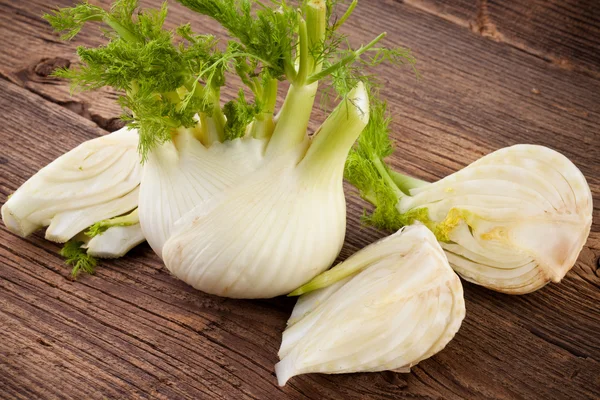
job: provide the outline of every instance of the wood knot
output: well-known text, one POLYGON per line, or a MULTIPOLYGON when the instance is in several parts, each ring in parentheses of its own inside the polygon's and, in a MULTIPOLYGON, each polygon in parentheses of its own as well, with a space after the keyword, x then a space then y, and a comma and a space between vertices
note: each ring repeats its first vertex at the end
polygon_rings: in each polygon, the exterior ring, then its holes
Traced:
POLYGON ((34 66, 34 71, 36 75, 46 78, 56 70, 63 68, 68 68, 70 65, 70 61, 66 59, 59 57, 52 58, 44 58, 34 66))
POLYGON ((92 121, 96 123, 100 127, 106 131, 113 132, 120 129, 124 127, 126 123, 119 118, 105 118, 94 113, 91 117, 92 121))
POLYGON ((41 337, 38 337, 37 340, 38 343, 46 347, 52 347, 52 344, 47 341, 41 337))
POLYGON ((500 34, 497 30, 496 26, 491 20, 488 9, 487 0, 478 0, 478 9, 475 22, 470 24, 471 30, 485 37, 488 37, 496 41, 501 41, 502 38, 500 34))
POLYGON ((383 380, 393 387, 401 389, 406 388, 408 384, 405 378, 402 374, 392 371, 382 371, 381 376, 383 380))

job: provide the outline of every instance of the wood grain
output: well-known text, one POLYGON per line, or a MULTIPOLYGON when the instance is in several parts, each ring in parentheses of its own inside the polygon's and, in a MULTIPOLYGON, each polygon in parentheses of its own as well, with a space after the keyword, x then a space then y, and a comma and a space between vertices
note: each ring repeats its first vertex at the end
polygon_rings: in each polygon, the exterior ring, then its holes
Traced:
POLYGON ((502 42, 549 62, 560 68, 577 70, 596 77, 600 77, 600 3, 594 0, 532 0, 526 1, 508 0, 404 0, 404 3, 420 9, 467 28, 476 33, 495 41, 502 42))
MULTIPOLYGON (((393 1, 363 1, 345 28, 354 43, 364 42, 386 29, 389 43, 413 48, 422 77, 418 82, 407 70, 383 69, 383 92, 394 115, 394 137, 398 149, 390 160, 394 166, 416 176, 432 180, 441 178, 494 149, 519 142, 542 143, 565 153, 587 176, 595 198, 594 221, 591 236, 575 267, 560 285, 551 285, 529 296, 501 295, 464 282, 468 316, 458 334, 444 351, 418 365, 411 374, 382 373, 329 376, 307 375, 292 379, 284 389, 277 388, 273 370, 281 333, 294 302, 287 299, 245 301, 217 298, 194 290, 169 275, 147 245, 140 246, 123 259, 103 262, 96 275, 70 281, 55 244, 44 241, 41 233, 24 240, 0 229, 0 398, 16 399, 51 398, 108 398, 389 399, 396 398, 451 399, 587 399, 600 397, 600 275, 598 261, 600 253, 600 136, 600 81, 582 69, 562 69, 541 57, 524 52, 509 43, 490 40, 430 11, 393 1)), ((111 91, 69 98, 67 84, 48 78, 40 66, 43 58, 74 61, 73 49, 78 44, 99 44, 96 33, 84 32, 80 40, 66 44, 58 41, 39 17, 47 7, 43 1, 15 2, 0 1, 0 74, 0 108, 4 112, 0 132, 0 202, 42 166, 78 143, 106 132, 98 128, 100 117, 108 121, 119 115, 111 91)), ((359 217, 364 205, 347 186, 349 225, 342 258, 385 234, 359 225, 359 217)), ((189 13, 171 4, 170 26, 188 19, 189 13)), ((198 18, 194 28, 218 33, 216 26, 198 18)), ((323 113, 316 112, 315 121, 323 118, 323 113)))

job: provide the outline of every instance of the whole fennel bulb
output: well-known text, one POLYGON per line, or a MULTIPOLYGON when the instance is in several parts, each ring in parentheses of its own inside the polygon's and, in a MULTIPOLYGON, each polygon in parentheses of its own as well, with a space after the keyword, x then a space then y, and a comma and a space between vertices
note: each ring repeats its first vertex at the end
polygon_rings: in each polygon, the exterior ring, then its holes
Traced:
POLYGON ((136 130, 123 129, 85 142, 61 156, 39 171, 14 192, 2 207, 2 219, 9 230, 24 237, 47 225, 46 239, 61 243, 66 242, 82 231, 99 221, 112 218, 131 211, 137 207, 141 168, 137 151, 138 137, 136 130))
POLYGON ((361 191, 362 196, 377 207, 369 219, 377 226, 392 230, 416 220, 421 221, 433 231, 446 252, 450 264, 464 279, 504 293, 523 294, 537 290, 550 282, 559 282, 573 266, 589 234, 592 220, 592 195, 585 178, 576 166, 563 155, 546 147, 533 145, 517 145, 501 149, 485 156, 459 171, 439 181, 429 184, 390 171, 381 160, 391 151, 387 137, 387 122, 379 117, 379 126, 371 128, 370 135, 363 135, 358 146, 348 159, 345 176, 361 191))
POLYGON ((291 295, 303 294, 294 308, 283 336, 279 353, 280 361, 275 367, 279 385, 283 386, 291 377, 306 373, 329 373, 368 372, 388 370, 408 372, 412 366, 442 350, 458 331, 465 315, 465 308, 462 286, 458 277, 451 268, 434 235, 421 224, 407 227, 359 251, 340 264, 318 276, 291 295))
POLYGON ((335 32, 354 10, 354 2, 339 20, 331 17, 336 1, 308 0, 297 6, 282 2, 272 9, 257 1, 179 0, 183 5, 220 23, 230 35, 224 44, 211 35, 195 34, 188 23, 172 31, 163 27, 167 12, 166 2, 159 10, 137 10, 137 0, 116 1, 109 10, 85 3, 58 10, 44 17, 66 38, 73 38, 88 21, 101 22, 109 33, 109 44, 96 48, 78 48, 82 67, 59 71, 56 75, 70 79, 75 88, 86 90, 109 85, 125 94, 119 99, 139 137, 138 149, 143 166, 139 194, 139 224, 144 237, 172 273, 197 288, 211 293, 235 297, 270 297, 288 292, 330 266, 341 248, 345 227, 345 205, 342 188, 343 165, 349 149, 368 121, 368 93, 373 77, 363 73, 363 66, 374 66, 387 61, 397 64, 414 61, 406 49, 391 49, 378 45, 385 33, 357 49, 346 48, 345 35, 335 32), (319 85, 324 79, 340 103, 312 139, 307 129, 319 85), (235 98, 221 106, 221 92, 232 72, 243 85, 235 98), (280 112, 275 114, 278 86, 284 80, 290 85, 280 112))
POLYGON ((347 152, 368 121, 368 95, 363 85, 359 84, 331 114, 318 131, 310 143, 302 142, 290 151, 267 161, 247 179, 182 216, 163 249, 163 259, 168 269, 176 276, 198 289, 221 296, 246 298, 271 297, 287 293, 329 267, 339 253, 345 236, 346 216, 345 200, 342 186, 343 166, 347 152))

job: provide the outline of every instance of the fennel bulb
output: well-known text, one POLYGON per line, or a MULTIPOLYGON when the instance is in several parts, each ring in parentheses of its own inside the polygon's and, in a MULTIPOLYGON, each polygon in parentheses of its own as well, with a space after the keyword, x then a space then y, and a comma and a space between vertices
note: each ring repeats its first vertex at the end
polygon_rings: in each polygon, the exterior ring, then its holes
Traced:
POLYGON ((458 331, 465 315, 465 308, 462 286, 458 277, 450 267, 444 253, 433 234, 421 224, 403 228, 394 234, 364 248, 330 270, 318 276, 292 294, 302 294, 294 308, 283 336, 279 354, 280 361, 275 367, 279 385, 283 386, 293 376, 312 372, 327 373, 370 372, 388 370, 408 372, 412 366, 442 350, 458 331))
POLYGON ((137 151, 138 138, 137 131, 124 128, 110 134, 87 141, 61 156, 39 171, 18 188, 2 207, 1 211, 3 221, 10 231, 24 237, 47 225, 46 239, 63 244, 96 222, 126 213, 137 207, 141 168, 137 151))
POLYGON ((592 195, 585 178, 576 166, 563 155, 546 147, 533 145, 517 145, 495 151, 457 172, 439 181, 429 184, 390 171, 381 160, 392 151, 387 134, 387 120, 379 117, 371 120, 380 122, 367 129, 369 135, 362 135, 358 146, 348 159, 345 176, 361 191, 362 196, 378 207, 369 219, 374 225, 388 229, 393 229, 416 220, 421 221, 433 231, 446 252, 450 264, 464 279, 504 293, 523 294, 537 290, 549 282, 559 282, 573 266, 588 236, 592 220, 592 195))
POLYGON ((222 296, 242 298, 272 297, 287 293, 329 267, 341 249, 345 235, 346 217, 345 201, 342 184, 344 162, 348 151, 368 121, 368 96, 364 85, 360 84, 336 108, 318 131, 310 143, 301 142, 290 151, 266 161, 250 177, 207 202, 199 205, 180 219, 163 249, 163 259, 167 267, 173 274, 197 289, 222 296))
POLYGON ((180 0, 183 5, 220 23, 231 37, 223 45, 213 36, 193 33, 188 23, 171 32, 163 27, 167 12, 166 2, 159 10, 137 10, 137 0, 115 1, 109 11, 85 2, 44 16, 67 40, 75 36, 88 21, 102 22, 109 33, 109 44, 96 48, 78 48, 82 67, 57 71, 58 76, 68 78, 76 88, 87 90, 109 85, 125 94, 119 99, 139 137, 139 154, 143 167, 139 192, 139 226, 147 241, 173 274, 206 292, 235 297, 270 297, 288 292, 328 267, 341 249, 345 227, 345 205, 342 188, 343 165, 348 151, 368 120, 368 93, 373 77, 363 73, 363 66, 375 66, 387 60, 393 64, 414 63, 409 51, 378 46, 385 33, 357 49, 344 48, 349 42, 335 30, 353 13, 354 2, 338 21, 331 17, 335 1, 307 0, 297 7, 283 2, 273 9, 258 1, 180 0), (339 105, 311 140, 307 130, 319 84, 324 79, 339 105), (221 106, 221 91, 233 71, 243 85, 236 98, 221 106), (279 81, 288 81, 289 89, 279 113, 275 113, 279 81), (295 257, 284 262, 284 251, 295 257))

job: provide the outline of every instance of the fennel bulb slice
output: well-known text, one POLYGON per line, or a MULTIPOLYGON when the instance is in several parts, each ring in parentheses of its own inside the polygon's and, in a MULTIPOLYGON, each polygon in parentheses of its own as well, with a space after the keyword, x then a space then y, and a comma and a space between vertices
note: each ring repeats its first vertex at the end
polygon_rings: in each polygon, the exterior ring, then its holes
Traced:
POLYGON ((182 216, 199 204, 204 203, 254 170, 261 164, 266 141, 250 137, 246 137, 225 142, 215 142, 208 148, 195 138, 191 129, 179 129, 172 140, 162 144, 152 150, 143 166, 139 200, 139 214, 141 229, 148 242, 157 255, 162 258, 163 246, 171 234, 174 223, 182 216))
POLYGON ((279 385, 283 386, 291 377, 306 373, 341 373, 391 370, 409 372, 410 367, 442 350, 458 331, 465 315, 463 291, 459 278, 451 268, 444 253, 432 232, 421 224, 404 227, 392 235, 361 250, 343 262, 302 287, 299 292, 313 291, 300 297, 284 332, 279 353, 280 361, 275 367, 279 385))
POLYGON ((411 195, 400 198, 398 209, 402 214, 421 209, 427 209, 427 224, 436 232, 453 268, 465 279, 505 293, 522 294, 537 290, 549 282, 559 282, 573 266, 588 236, 592 220, 592 195, 585 178, 576 166, 560 153, 542 146, 530 145, 517 145, 493 152, 459 171, 435 183, 410 190, 411 195))
POLYGON ((15 191, 3 206, 1 211, 3 220, 9 230, 24 237, 45 226, 49 226, 46 235, 47 239, 58 242, 66 242, 82 230, 100 220, 124 214, 137 206, 137 193, 140 182, 141 170, 137 149, 138 143, 137 131, 123 128, 110 134, 87 141, 61 156, 40 170, 15 191))
POLYGON ((254 173, 207 202, 198 206, 182 216, 163 249, 163 259, 168 269, 176 276, 196 288, 217 295, 240 298, 267 298, 287 293, 329 267, 341 249, 345 235, 346 217, 345 201, 342 184, 344 161, 348 151, 368 121, 368 95, 363 85, 359 84, 342 103, 338 105, 321 127, 310 143, 304 141, 277 157, 266 156, 264 162, 254 173))
POLYGON ((109 219, 117 215, 122 214, 124 210, 129 211, 137 207, 139 192, 139 186, 122 197, 111 200, 104 203, 74 210, 65 211, 55 216, 46 230, 45 237, 48 240, 60 243, 64 243, 77 234, 98 221, 109 219))

